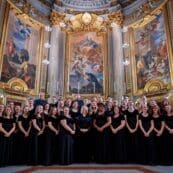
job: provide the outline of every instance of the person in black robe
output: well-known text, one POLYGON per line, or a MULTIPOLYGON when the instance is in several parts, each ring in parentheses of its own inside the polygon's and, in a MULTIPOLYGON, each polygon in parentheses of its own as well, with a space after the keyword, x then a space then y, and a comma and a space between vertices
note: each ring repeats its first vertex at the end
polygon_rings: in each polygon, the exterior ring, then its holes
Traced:
POLYGON ((1 131, 3 135, 1 139, 1 146, 0 150, 1 156, 0 165, 3 166, 8 166, 12 164, 13 164, 13 137, 16 126, 15 122, 12 115, 12 111, 10 107, 8 106, 7 105, 3 114, 3 118, 1 120, 0 127, 0 131, 1 131))
POLYGON ((165 111, 165 125, 164 142, 164 164, 167 165, 173 165, 173 148, 172 150, 173 144, 173 113, 172 106, 170 105, 165 105, 164 109, 165 111))
POLYGON ((77 162, 80 163, 88 163, 90 159, 90 149, 92 145, 90 144, 92 144, 90 140, 90 132, 89 134, 92 124, 92 118, 88 113, 88 107, 86 106, 82 106, 81 110, 81 114, 80 115, 76 120, 76 127, 77 133, 76 131, 77 136, 76 141, 76 145, 77 151, 75 151, 77 156, 77 162))
POLYGON ((22 115, 21 115, 18 120, 18 124, 19 132, 18 130, 19 137, 19 141, 18 145, 19 144, 18 148, 20 149, 20 152, 18 152, 19 163, 21 164, 25 164, 26 165, 28 163, 29 153, 28 154, 29 148, 30 137, 31 123, 31 119, 29 115, 29 108, 28 106, 24 106, 22 115))
POLYGON ((139 140, 140 152, 140 156, 139 160, 140 164, 148 164, 152 165, 153 163, 154 156, 153 155, 154 143, 153 139, 153 135, 154 123, 151 116, 148 112, 148 106, 146 105, 142 105, 142 111, 139 115, 139 125, 140 131, 139 140))
POLYGON ((34 111, 35 109, 38 105, 40 105, 45 106, 43 105, 47 104, 47 100, 45 98, 45 93, 44 92, 40 92, 39 97, 38 99, 34 100, 34 111))
POLYGON ((114 110, 112 118, 112 122, 110 128, 112 133, 111 134, 111 153, 112 159, 110 160, 114 163, 126 163, 126 159, 127 155, 126 151, 125 134, 125 122, 124 115, 120 114, 120 111, 118 106, 114 106, 114 110))
POLYGON ((32 123, 33 125, 31 131, 30 151, 29 152, 30 154, 29 159, 29 164, 34 165, 43 164, 43 159, 45 154, 44 147, 44 138, 43 136, 45 127, 45 123, 43 113, 43 106, 39 105, 36 107, 35 114, 32 119, 32 123))
POLYGON ((111 124, 111 118, 110 116, 105 114, 105 105, 103 103, 99 103, 98 106, 98 111, 93 121, 93 125, 96 130, 95 136, 96 140, 95 147, 95 159, 97 163, 109 163, 110 161, 110 152, 109 154, 110 145, 109 147, 110 143, 109 133, 110 131, 109 127, 111 124))
MULTIPOLYGON (((2 104, 0 104, 0 124, 2 124, 3 116, 3 114, 5 106, 2 104)), ((3 134, 0 129, 0 160, 2 159, 2 154, 1 150, 2 146, 2 140, 3 134)), ((0 127, 1 130, 2 127, 0 127)), ((1 165, 0 164, 0 166, 1 166, 1 165)))
POLYGON ((126 142, 127 142, 126 146, 127 152, 127 162, 130 163, 137 163, 138 161, 138 155, 139 151, 138 144, 138 132, 137 134, 138 126, 138 111, 134 109, 132 100, 129 100, 128 104, 128 108, 125 112, 125 118, 127 130, 126 136, 127 134, 127 138, 126 142))
POLYGON ((152 116, 154 123, 154 136, 153 134, 154 142, 153 152, 154 158, 153 164, 163 164, 164 160, 163 159, 163 153, 164 155, 163 150, 164 152, 163 147, 163 136, 162 136, 164 129, 165 124, 163 116, 160 113, 160 107, 159 109, 158 105, 154 105, 156 106, 153 106, 152 111, 152 116))
POLYGON ((74 159, 73 153, 74 147, 74 141, 73 137, 75 133, 76 128, 75 126, 75 122, 74 120, 69 113, 69 109, 68 107, 64 107, 64 116, 61 118, 60 123, 59 140, 59 148, 58 152, 60 157, 59 158, 59 164, 62 165, 68 165, 73 163, 74 159))
POLYGON ((14 110, 13 118, 14 118, 16 125, 16 129, 14 133, 14 137, 13 146, 14 147, 13 152, 13 156, 14 164, 20 165, 20 160, 19 156, 20 157, 18 153, 20 150, 20 146, 19 142, 20 138, 19 134, 18 121, 18 120, 21 115, 21 105, 15 105, 14 110))
POLYGON ((45 165, 57 164, 58 162, 58 154, 59 156, 58 149, 58 140, 59 126, 59 122, 60 120, 58 116, 57 115, 57 109, 56 107, 52 107, 49 114, 48 121, 48 128, 46 136, 46 142, 45 140, 46 144, 46 150, 45 148, 46 154, 45 165))

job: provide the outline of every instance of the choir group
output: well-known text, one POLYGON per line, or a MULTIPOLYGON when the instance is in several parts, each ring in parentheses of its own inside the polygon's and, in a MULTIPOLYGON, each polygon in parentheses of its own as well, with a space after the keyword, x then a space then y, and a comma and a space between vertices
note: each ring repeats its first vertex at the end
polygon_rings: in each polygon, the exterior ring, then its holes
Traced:
POLYGON ((158 103, 154 100, 147 101, 145 95, 134 104, 132 100, 126 96, 122 101, 120 106, 118 101, 108 97, 106 101, 103 101, 102 97, 94 97, 91 99, 81 99, 80 95, 76 95, 74 99, 64 99, 60 96, 57 100, 54 96, 52 103, 48 103, 44 97, 44 93, 40 93, 40 98, 36 100, 29 98, 27 103, 22 109, 20 105, 15 105, 13 101, 6 105, 0 104, 0 166, 17 165, 50 165, 55 164, 66 165, 74 163, 87 163, 91 162, 100 163, 133 163, 153 165, 169 165, 173 164, 173 113, 171 105, 166 98, 162 103, 158 103))

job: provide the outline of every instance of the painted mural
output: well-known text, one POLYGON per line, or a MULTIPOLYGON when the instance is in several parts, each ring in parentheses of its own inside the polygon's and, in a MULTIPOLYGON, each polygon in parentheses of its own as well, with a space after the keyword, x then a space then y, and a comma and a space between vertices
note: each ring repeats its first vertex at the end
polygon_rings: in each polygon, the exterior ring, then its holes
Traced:
POLYGON ((135 57, 136 63, 137 81, 137 85, 138 89, 140 89, 144 88, 147 82, 153 79, 158 79, 165 83, 166 84, 170 83, 171 79, 170 78, 170 73, 168 57, 168 52, 166 42, 167 41, 165 28, 164 25, 164 18, 162 13, 159 15, 152 21, 148 24, 140 28, 138 28, 134 30, 135 43, 135 57))
POLYGON ((39 31, 27 24, 17 18, 11 10, 10 12, 8 22, 8 27, 6 40, 6 44, 4 50, 3 58, 3 62, 1 76, 1 81, 6 83, 7 82, 13 78, 17 78, 21 79, 27 84, 28 88, 33 89, 35 88, 36 70, 37 59, 39 36, 39 31))
POLYGON ((70 94, 76 93, 85 94, 102 94, 103 92, 103 82, 104 78, 103 73, 103 62, 104 50, 103 46, 104 42, 103 40, 103 36, 97 36, 95 32, 91 32, 85 33, 86 32, 81 32, 79 33, 71 34, 69 40, 69 56, 70 60, 69 71, 69 90, 70 94))

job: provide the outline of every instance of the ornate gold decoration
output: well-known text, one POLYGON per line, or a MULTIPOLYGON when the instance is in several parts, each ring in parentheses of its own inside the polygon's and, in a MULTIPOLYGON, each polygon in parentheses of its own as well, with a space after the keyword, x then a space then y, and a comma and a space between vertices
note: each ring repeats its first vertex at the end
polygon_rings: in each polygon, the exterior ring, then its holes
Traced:
POLYGON ((108 14, 108 23, 113 23, 113 22, 117 24, 118 25, 122 26, 123 25, 123 21, 124 17, 122 11, 118 11, 116 12, 115 12, 108 14))
POLYGON ((155 95, 156 93, 161 94, 162 93, 166 93, 168 91, 167 88, 168 85, 165 85, 162 81, 158 80, 151 80, 147 82, 144 88, 144 94, 151 94, 155 95))
POLYGON ((54 10, 51 12, 50 18, 50 22, 51 20, 52 25, 60 25, 58 24, 64 20, 66 15, 62 13, 59 13, 54 10))
POLYGON ((63 31, 71 32, 88 31, 104 32, 108 29, 110 28, 112 23, 115 23, 121 26, 122 26, 123 20, 123 15, 121 11, 115 12, 112 13, 107 16, 107 18, 104 18, 100 16, 93 13, 82 13, 69 17, 68 17, 64 14, 59 13, 55 11, 52 11, 50 18, 52 25, 59 25, 63 31))
MULTIPOLYGON (((151 2, 148 2, 144 4, 137 10, 135 14, 139 14, 142 15, 140 19, 138 17, 137 21, 133 22, 129 25, 127 26, 130 27, 136 28, 141 27, 145 25, 154 19, 157 15, 161 13, 165 4, 168 1, 166 0, 165 0, 158 6, 152 8, 151 3, 153 4, 157 3, 155 2, 159 0, 151 0, 151 2)), ((127 17, 126 21, 128 19, 127 17)))

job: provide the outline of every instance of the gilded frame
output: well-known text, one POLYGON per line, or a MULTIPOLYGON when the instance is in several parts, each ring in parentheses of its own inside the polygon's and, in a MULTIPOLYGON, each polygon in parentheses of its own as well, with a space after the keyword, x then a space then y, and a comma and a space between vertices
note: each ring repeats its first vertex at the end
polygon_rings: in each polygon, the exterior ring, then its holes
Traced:
MULTIPOLYGON (((37 50, 37 57, 36 68, 35 85, 34 89, 32 89, 28 88, 25 82, 18 78, 13 78, 6 83, 5 83, 1 81, 0 84, 0 88, 4 89, 5 90, 9 90, 19 91, 25 94, 36 95, 39 93, 40 77, 42 55, 43 41, 44 33, 44 29, 43 25, 31 18, 26 14, 24 13, 19 9, 12 3, 9 2, 9 4, 7 4, 7 8, 4 21, 4 25, 2 37, 2 42, 6 42, 8 32, 8 28, 9 14, 11 10, 15 15, 17 18, 36 29, 37 31, 38 29, 39 37, 39 38, 37 50), (15 83, 16 87, 13 87, 15 83)), ((3 45, 1 45, 0 50, 0 72, 2 72, 3 56, 3 55, 5 48, 5 44, 3 45)))
MULTIPOLYGON (((86 98, 90 98, 94 96, 101 96, 106 97, 108 95, 108 91, 109 83, 108 85, 109 80, 108 71, 107 66, 108 68, 108 61, 107 54, 108 56, 107 41, 107 33, 105 32, 97 32, 90 30, 92 31, 85 32, 87 31, 80 31, 86 33, 90 32, 94 32, 99 35, 97 36, 102 36, 104 41, 103 46, 103 79, 103 93, 101 94, 94 93, 92 94, 82 94, 78 93, 83 97, 86 98)), ((66 44, 65 57, 65 67, 64 71, 65 75, 64 84, 64 96, 67 97, 72 97, 77 93, 74 93, 70 94, 69 91, 69 86, 68 88, 69 83, 69 79, 70 73, 69 75, 70 61, 70 45, 69 47, 70 42, 70 38, 72 34, 75 34, 75 32, 67 32, 65 46, 66 44)))
POLYGON ((131 60, 130 58, 131 64, 132 81, 133 87, 133 95, 137 95, 136 96, 144 94, 149 95, 152 93, 153 94, 151 95, 161 93, 159 94, 167 93, 167 91, 172 89, 173 87, 173 56, 171 46, 170 33, 169 29, 168 20, 167 14, 165 6, 163 6, 159 8, 152 14, 147 16, 147 18, 145 18, 137 23, 136 23, 129 28, 130 38, 130 54, 131 60), (157 17, 157 15, 161 14, 161 13, 163 14, 164 24, 164 28, 166 32, 166 37, 167 41, 166 44, 168 53, 168 57, 170 72, 170 76, 171 82, 168 84, 166 84, 158 80, 150 80, 145 84, 144 88, 140 89, 138 88, 137 83, 137 73, 136 69, 135 50, 135 41, 134 30, 147 24, 157 17))

